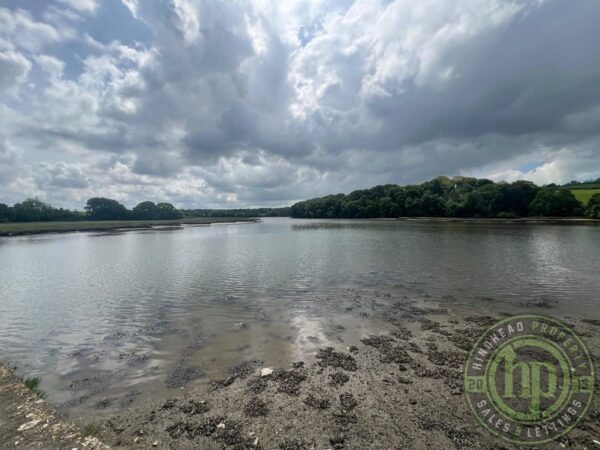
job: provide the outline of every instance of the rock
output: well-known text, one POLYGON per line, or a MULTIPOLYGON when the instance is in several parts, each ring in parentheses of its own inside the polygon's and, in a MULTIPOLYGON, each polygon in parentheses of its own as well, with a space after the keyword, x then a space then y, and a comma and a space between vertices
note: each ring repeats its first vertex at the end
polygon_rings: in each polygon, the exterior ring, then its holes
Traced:
POLYGON ((237 331, 239 331, 243 329, 247 328, 247 324, 244 322, 238 322, 233 325, 232 330, 237 331))
POLYGON ((35 426, 42 421, 41 420, 41 419, 37 420, 33 420, 22 425, 18 428, 18 431, 22 431, 27 430, 35 426))
POLYGON ((158 441, 154 441, 152 444, 153 447, 157 447, 158 445, 158 441))
POLYGON ((272 368, 263 368, 261 371, 261 377, 270 376, 271 374, 272 376, 273 370, 272 368))

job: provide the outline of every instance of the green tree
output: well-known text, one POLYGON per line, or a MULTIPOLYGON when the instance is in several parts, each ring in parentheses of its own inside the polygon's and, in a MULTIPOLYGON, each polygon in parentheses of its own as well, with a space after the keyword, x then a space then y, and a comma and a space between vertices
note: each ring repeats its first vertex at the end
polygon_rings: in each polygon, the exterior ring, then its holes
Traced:
POLYGON ((597 193, 592 196, 588 202, 586 209, 586 216, 591 218, 600 219, 600 193, 597 193))
POLYGON ((150 201, 144 201, 135 206, 132 211, 132 217, 136 219, 143 220, 147 220, 156 219, 157 213, 157 207, 155 203, 150 201))
POLYGON ((14 221, 19 222, 46 221, 50 220, 52 207, 37 199, 27 199, 22 202, 15 204, 13 207, 14 221))
POLYGON ((581 204, 568 189, 553 189, 543 188, 536 195, 530 206, 530 215, 535 216, 561 217, 576 216, 581 216, 583 213, 583 208, 581 204))
POLYGON ((0 203, 0 222, 9 222, 13 220, 13 211, 11 207, 3 203, 0 203))
POLYGON ((520 180, 509 184, 505 184, 501 185, 501 198, 498 205, 500 212, 511 214, 518 216, 525 217, 529 215, 529 206, 536 196, 539 189, 534 183, 528 181, 520 180))
POLYGON ((129 212, 125 207, 117 201, 112 199, 97 197, 88 200, 84 209, 85 209, 88 218, 92 220, 120 220, 128 218, 129 212))
POLYGON ((156 205, 156 218, 161 220, 165 220, 178 219, 183 217, 182 213, 173 206, 172 204, 168 203, 161 202, 156 205))

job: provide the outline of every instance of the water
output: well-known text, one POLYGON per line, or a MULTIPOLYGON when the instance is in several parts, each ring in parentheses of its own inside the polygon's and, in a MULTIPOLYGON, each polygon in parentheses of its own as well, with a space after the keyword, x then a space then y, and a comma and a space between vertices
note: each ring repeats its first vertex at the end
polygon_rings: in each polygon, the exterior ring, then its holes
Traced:
POLYGON ((74 233, 0 239, 0 359, 17 365, 20 373, 27 376, 40 375, 49 400, 75 418, 97 417, 151 398, 163 398, 228 374, 228 368, 244 360, 259 359, 266 366, 283 366, 312 354, 323 345, 352 345, 367 333, 384 331, 389 325, 375 313, 374 304, 423 299, 444 301, 450 309, 473 304, 482 312, 492 309, 519 312, 530 307, 553 306, 553 314, 580 315, 599 310, 600 280, 597 261, 600 250, 600 228, 591 226, 473 225, 386 221, 314 221, 267 218, 260 223, 219 225, 172 230, 111 233, 74 233), (190 368, 190 383, 182 380, 177 367, 190 368))

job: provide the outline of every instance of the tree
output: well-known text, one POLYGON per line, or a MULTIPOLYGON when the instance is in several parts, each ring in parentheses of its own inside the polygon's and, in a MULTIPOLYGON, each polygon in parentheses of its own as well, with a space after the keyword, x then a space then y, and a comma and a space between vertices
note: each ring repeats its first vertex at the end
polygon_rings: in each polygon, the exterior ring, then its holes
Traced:
POLYGON ((546 216, 578 216, 583 214, 583 207, 567 189, 545 187, 541 189, 532 182, 522 180, 511 183, 495 183, 491 180, 466 177, 436 177, 430 181, 417 185, 400 186, 389 184, 368 189, 354 191, 347 195, 340 194, 311 199, 294 204, 290 209, 292 217, 317 218, 356 218, 418 216, 476 217, 495 218, 527 217, 531 215, 546 216))
POLYGON ((22 202, 14 205, 13 208, 14 222, 46 221, 50 219, 52 207, 37 199, 27 199, 22 202))
POLYGON ((124 206, 115 200, 106 198, 96 197, 88 200, 84 209, 89 219, 94 220, 120 220, 128 218, 129 212, 124 206))
POLYGON ((172 204, 163 202, 156 205, 156 218, 164 220, 171 219, 178 219, 183 217, 182 213, 173 206, 172 204))
POLYGON ((536 196, 539 189, 534 183, 528 181, 520 180, 509 184, 505 184, 501 185, 502 195, 498 205, 500 212, 512 214, 518 216, 525 217, 529 215, 529 206, 536 196))
POLYGON ((11 207, 3 203, 0 203, 0 222, 9 222, 13 220, 13 211, 11 207))
POLYGON ((586 216, 591 218, 600 219, 600 193, 597 193, 592 196, 588 202, 586 209, 586 216))
POLYGON ((543 188, 536 195, 530 206, 530 211, 531 215, 536 216, 560 217, 577 216, 583 215, 583 208, 581 204, 568 189, 553 189, 543 188))
POLYGON ((157 208, 156 204, 150 201, 146 201, 140 203, 132 209, 132 218, 143 220, 147 220, 156 219, 157 212, 157 208))

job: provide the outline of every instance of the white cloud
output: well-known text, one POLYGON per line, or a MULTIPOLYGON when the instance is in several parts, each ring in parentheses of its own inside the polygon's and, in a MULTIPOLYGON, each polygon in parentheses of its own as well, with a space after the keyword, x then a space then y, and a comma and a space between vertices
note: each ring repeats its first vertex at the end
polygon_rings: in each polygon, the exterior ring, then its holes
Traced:
POLYGON ((63 74, 65 67, 65 63, 59 59, 55 57, 48 55, 38 55, 36 58, 36 63, 52 78, 61 78, 63 74))
POLYGON ((192 44, 196 42, 200 36, 200 24, 197 10, 192 3, 186 0, 172 0, 173 10, 175 13, 177 20, 177 25, 182 34, 184 39, 187 44, 192 44))
POLYGON ((59 0, 63 3, 69 6, 77 11, 82 12, 88 14, 94 13, 97 9, 100 3, 100 0, 59 0))
POLYGON ((35 21, 30 12, 20 9, 14 11, 4 8, 0 8, 0 42, 9 42, 11 46, 33 52, 39 51, 40 49, 49 44, 55 43, 61 40, 61 36, 55 28, 49 24, 35 21))
POLYGON ((31 69, 31 62, 21 54, 13 51, 8 51, 4 52, 0 52, 0 93, 4 91, 16 92, 17 88, 26 80, 28 74, 31 69))
POLYGON ((121 0, 122 2, 128 9, 134 18, 138 18, 137 13, 139 5, 137 0, 121 0))

